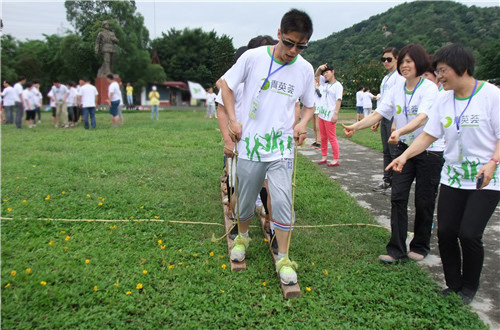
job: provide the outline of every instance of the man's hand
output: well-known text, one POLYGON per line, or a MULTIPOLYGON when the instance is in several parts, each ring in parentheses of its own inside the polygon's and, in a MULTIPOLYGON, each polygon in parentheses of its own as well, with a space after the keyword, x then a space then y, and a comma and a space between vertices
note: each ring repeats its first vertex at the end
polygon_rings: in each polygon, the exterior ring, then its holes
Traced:
POLYGON ((297 124, 294 129, 294 138, 297 146, 301 146, 306 138, 307 134, 307 123, 303 122, 297 124))
POLYGON ((394 130, 391 134, 391 135, 388 141, 389 144, 396 145, 398 144, 400 138, 400 134, 399 130, 394 130))
POLYGON ((487 186, 493 177, 495 169, 497 167, 495 162, 491 161, 490 161, 482 167, 478 173, 477 172, 476 178, 477 178, 482 174, 484 174, 483 185, 479 188, 482 189, 487 186))
POLYGON ((388 171, 391 169, 396 172, 402 172, 403 168, 407 161, 406 156, 405 158, 402 154, 401 156, 395 159, 387 166, 385 170, 388 171))
POLYGON ((347 136, 345 137, 351 138, 355 132, 354 125, 348 125, 342 124, 342 125, 344 129, 344 134, 347 136))
POLYGON ((234 122, 230 122, 230 123, 228 126, 229 131, 231 139, 234 142, 238 142, 241 138, 242 131, 242 127, 241 124, 235 121, 234 122))
POLYGON ((232 141, 226 141, 224 147, 224 151, 223 151, 227 158, 233 158, 234 156, 234 152, 233 152, 235 145, 236 144, 232 141))
POLYGON ((373 125, 372 125, 371 129, 374 133, 375 132, 377 131, 380 124, 380 122, 377 123, 373 125))

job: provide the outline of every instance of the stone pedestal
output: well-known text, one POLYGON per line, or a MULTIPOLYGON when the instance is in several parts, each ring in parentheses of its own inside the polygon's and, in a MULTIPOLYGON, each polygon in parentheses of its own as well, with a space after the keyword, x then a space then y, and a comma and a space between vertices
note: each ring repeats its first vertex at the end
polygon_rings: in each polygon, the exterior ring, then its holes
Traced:
MULTIPOLYGON (((99 93, 98 98, 97 106, 102 105, 108 105, 108 90, 109 84, 106 78, 107 77, 97 77, 95 80, 95 86, 98 92, 99 93)), ((121 78, 117 75, 114 76, 116 82, 120 83, 121 82, 121 78)))

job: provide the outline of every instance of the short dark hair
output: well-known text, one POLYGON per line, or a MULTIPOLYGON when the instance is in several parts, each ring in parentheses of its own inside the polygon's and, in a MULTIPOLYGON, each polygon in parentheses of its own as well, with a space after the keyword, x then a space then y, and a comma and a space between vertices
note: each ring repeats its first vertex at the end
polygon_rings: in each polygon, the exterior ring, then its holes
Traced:
POLYGON ((308 14, 302 11, 296 9, 292 9, 284 15, 281 21, 280 29, 282 34, 285 34, 291 32, 296 32, 302 34, 308 41, 312 35, 313 31, 313 27, 312 22, 308 14))
POLYGON ((53 83, 59 83, 61 82, 57 79, 55 79, 54 78, 53 83))
POLYGON ((363 86, 359 86, 358 91, 363 90, 364 90, 364 87, 363 86))
POLYGON ((27 81, 29 82, 26 82, 24 87, 26 88, 30 88, 34 85, 33 84, 31 81, 27 81))
POLYGON ((399 54, 398 50, 394 47, 388 47, 383 50, 382 55, 386 53, 392 53, 392 55, 396 58, 398 58, 398 54, 399 54))
POLYGON ((87 77, 85 77, 81 79, 85 82, 90 82, 90 79, 87 77))
POLYGON ((253 38, 248 42, 247 47, 249 49, 258 48, 256 47, 267 45, 274 45, 278 43, 279 42, 271 37, 272 36, 266 35, 260 35, 258 36, 253 38))
POLYGON ((20 77, 19 75, 18 82, 25 80, 27 78, 25 76, 21 75, 20 77))
POLYGON ((39 79, 35 79, 37 78, 33 79, 32 83, 35 84, 39 84, 39 79))
POLYGON ((335 71, 333 65, 329 64, 327 64, 325 68, 322 72, 322 74, 327 71, 335 71))
POLYGON ((409 44, 402 48, 399 54, 397 65, 397 69, 399 74, 401 74, 400 70, 400 66, 402 63, 405 56, 407 55, 414 61, 416 70, 417 72, 417 76, 421 76, 424 72, 425 73, 430 64, 428 55, 425 50, 423 46, 416 44, 409 44))
POLYGON ((113 74, 108 74, 107 73, 106 78, 113 80, 114 80, 114 78, 113 74))
POLYGON ((8 80, 4 80, 4 84, 5 83, 11 86, 12 85, 10 81, 8 80))
POLYGON ((462 76, 466 71, 471 77, 474 73, 475 60, 471 51, 460 44, 456 43, 442 47, 438 50, 434 56, 432 62, 432 66, 434 70, 439 62, 444 63, 451 67, 455 72, 458 76, 462 76))
POLYGON ((237 50, 236 51, 234 57, 234 63, 236 63, 239 58, 248 48, 247 46, 243 46, 241 47, 237 50))

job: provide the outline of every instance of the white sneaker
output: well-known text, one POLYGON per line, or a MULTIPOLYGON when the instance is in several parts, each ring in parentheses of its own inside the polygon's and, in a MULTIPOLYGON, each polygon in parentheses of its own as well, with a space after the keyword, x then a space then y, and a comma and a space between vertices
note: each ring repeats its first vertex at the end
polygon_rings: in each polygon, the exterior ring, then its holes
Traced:
POLYGON ((235 262, 240 262, 244 260, 245 260, 246 252, 247 247, 248 249, 250 239, 245 237, 241 235, 239 235, 234 239, 234 243, 230 253, 230 259, 235 262))
POLYGON ((295 285, 297 282, 297 275, 295 269, 297 268, 297 264, 295 262, 291 262, 288 257, 284 257, 277 261, 276 266, 276 270, 279 274, 280 278, 282 284, 287 285, 295 285))
POLYGON ((41 120, 38 120, 38 123, 41 123, 41 120))
POLYGON ((70 125, 66 124, 65 123, 64 128, 69 128, 69 126, 70 125))

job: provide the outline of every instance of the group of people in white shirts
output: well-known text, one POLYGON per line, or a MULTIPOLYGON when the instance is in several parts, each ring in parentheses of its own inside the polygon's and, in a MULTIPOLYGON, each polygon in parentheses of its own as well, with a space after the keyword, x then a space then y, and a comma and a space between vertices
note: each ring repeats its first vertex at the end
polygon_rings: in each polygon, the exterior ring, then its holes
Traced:
POLYGON ((379 100, 381 95, 380 94, 376 96, 371 93, 370 89, 366 87, 360 86, 356 94, 357 121, 361 120, 366 117, 372 113, 373 105, 373 100, 379 100))

